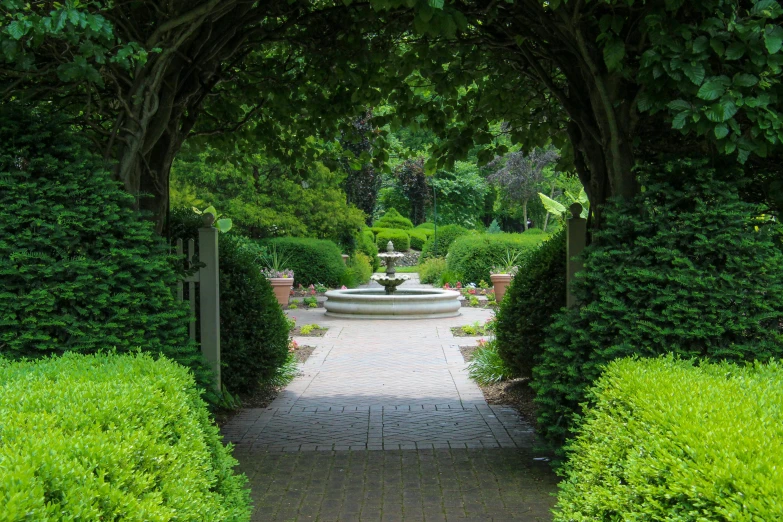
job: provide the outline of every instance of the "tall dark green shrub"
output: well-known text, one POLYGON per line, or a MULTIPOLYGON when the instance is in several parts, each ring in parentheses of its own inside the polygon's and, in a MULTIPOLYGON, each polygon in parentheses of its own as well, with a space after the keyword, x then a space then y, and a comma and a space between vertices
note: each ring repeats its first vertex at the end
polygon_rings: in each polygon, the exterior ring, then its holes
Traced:
POLYGON ((436 234, 424 244, 420 258, 420 262, 432 257, 445 257, 451 244, 459 237, 473 232, 459 225, 446 225, 437 228, 436 234))
POLYGON ((282 237, 262 241, 261 245, 274 246, 288 258, 287 268, 294 270, 295 284, 301 284, 307 286, 311 284, 320 283, 332 287, 341 286, 346 268, 339 247, 331 241, 305 238, 282 237))
MULTIPOLYGON (((258 388, 260 382, 274 376, 276 370, 285 362, 288 352, 288 328, 285 316, 268 281, 260 272, 257 244, 233 232, 219 236, 219 266, 222 381, 230 392, 250 392, 258 388)), ((202 219, 188 209, 177 209, 172 211, 170 220, 172 237, 184 239, 197 238, 202 219)))
POLYGON ((185 305, 176 301, 172 293, 178 279, 166 244, 153 233, 152 225, 131 208, 135 199, 121 189, 100 157, 89 152, 91 145, 69 129, 62 119, 39 111, 29 111, 4 103, 0 112, 0 353, 8 358, 37 357, 68 352, 90 353, 111 348, 121 352, 138 349, 166 356, 194 370, 200 385, 209 388, 212 378, 197 346, 188 339, 189 314, 185 305))
POLYGON ((447 257, 448 265, 448 270, 458 275, 463 283, 478 283, 482 281, 490 281, 490 271, 492 267, 498 265, 507 254, 511 256, 518 255, 519 266, 523 264, 530 252, 539 246, 543 238, 539 236, 530 236, 526 234, 513 234, 500 233, 494 234, 471 235, 457 238, 449 248, 447 257))
POLYGON ((546 241, 528 257, 525 263, 514 278, 502 302, 497 314, 496 335, 498 352, 509 367, 513 368, 518 375, 531 378, 535 360, 542 350, 546 329, 552 322, 556 313, 566 305, 566 237, 564 229, 546 241))
POLYGON ((740 200, 731 179, 738 179, 733 171, 716 173, 699 162, 681 161, 658 168, 648 167, 641 172, 645 190, 630 205, 616 202, 606 207, 604 227, 586 250, 584 271, 573 286, 576 297, 584 305, 559 314, 548 333, 540 363, 534 368, 534 381, 540 413, 539 424, 548 440, 559 442, 571 432, 574 412, 585 399, 585 388, 597 378, 606 363, 616 358, 632 355, 648 357, 665 353, 730 361, 765 360, 783 355, 783 254, 772 242, 781 225, 757 219, 764 210, 740 200))

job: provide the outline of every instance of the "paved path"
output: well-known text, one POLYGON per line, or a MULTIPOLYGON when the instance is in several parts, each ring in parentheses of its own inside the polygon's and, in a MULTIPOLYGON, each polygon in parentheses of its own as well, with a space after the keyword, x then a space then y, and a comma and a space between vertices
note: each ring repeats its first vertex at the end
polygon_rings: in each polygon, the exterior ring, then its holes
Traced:
MULTIPOLYGON (((548 468, 533 461, 534 432, 511 408, 487 405, 478 387, 469 379, 458 346, 475 343, 476 339, 454 338, 449 328, 487 319, 490 311, 463 307, 463 315, 453 319, 399 321, 348 320, 325 317, 323 309, 289 311, 299 325, 317 323, 330 328, 323 338, 298 338, 298 342, 317 346, 297 377, 267 409, 244 409, 222 429, 226 440, 235 444, 235 454, 251 481, 256 508, 253 521, 285 520, 399 520, 418 521, 463 519, 488 520, 548 520, 555 480, 548 468)), ((417 286, 415 280, 405 285, 417 286)))

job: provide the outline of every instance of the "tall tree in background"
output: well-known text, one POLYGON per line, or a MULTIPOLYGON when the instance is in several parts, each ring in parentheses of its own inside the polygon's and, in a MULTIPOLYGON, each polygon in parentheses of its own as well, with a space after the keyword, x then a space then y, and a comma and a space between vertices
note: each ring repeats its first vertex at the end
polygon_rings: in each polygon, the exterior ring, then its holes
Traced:
POLYGON ((488 166, 493 172, 487 178, 489 182, 497 185, 501 188, 504 195, 512 202, 521 204, 523 208, 523 229, 528 230, 528 204, 531 199, 536 198, 546 180, 545 169, 555 164, 561 156, 554 148, 536 148, 528 154, 521 152, 511 152, 492 161, 488 166))
POLYGON ((426 221, 426 215, 427 209, 432 200, 432 191, 425 172, 424 165, 424 158, 407 159, 395 168, 394 175, 398 186, 403 195, 409 203, 410 207, 410 213, 409 217, 414 225, 418 225, 426 221))
POLYGON ((343 187, 346 193, 348 203, 354 205, 366 214, 367 225, 371 223, 380 188, 382 184, 382 175, 368 160, 372 150, 371 138, 374 134, 372 122, 372 111, 368 110, 364 115, 353 120, 349 131, 342 134, 341 145, 352 154, 354 158, 343 160, 343 167, 348 174, 343 183, 343 187))

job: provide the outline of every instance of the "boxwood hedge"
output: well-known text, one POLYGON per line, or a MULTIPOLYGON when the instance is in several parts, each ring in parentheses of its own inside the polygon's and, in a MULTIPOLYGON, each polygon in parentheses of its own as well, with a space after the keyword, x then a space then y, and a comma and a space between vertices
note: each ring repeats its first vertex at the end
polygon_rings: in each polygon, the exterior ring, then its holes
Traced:
POLYGON ((221 439, 188 369, 167 359, 154 360, 147 354, 82 355, 71 352, 60 357, 32 361, 12 362, 0 360, 0 500, 0 517, 4 520, 64 521, 91 520, 135 520, 248 521, 250 516, 250 500, 245 477, 232 471, 237 463, 221 439))
POLYGON ((262 240, 261 245, 274 246, 288 258, 288 267, 294 271, 295 284, 301 284, 307 286, 311 284, 320 283, 332 287, 336 287, 342 284, 346 268, 339 248, 333 241, 305 238, 284 237, 262 240))
POLYGON ((567 449, 569 460, 564 468, 566 479, 561 482, 555 522, 605 520, 755 520, 762 521, 783 520, 783 416, 783 366, 778 362, 740 366, 728 363, 696 365, 666 357, 657 359, 622 359, 611 362, 590 393, 595 405, 587 410, 576 437, 567 449))
POLYGON ((410 250, 410 237, 407 231, 394 229, 387 229, 379 232, 376 237, 376 244, 380 252, 385 252, 389 241, 392 241, 395 251, 401 252, 410 250))
POLYGON ((413 224, 410 219, 406 218, 393 208, 390 208, 380 219, 373 223, 373 227, 380 228, 389 228, 407 230, 413 229, 413 224))
POLYGON ((436 234, 426 242, 422 249, 420 260, 423 261, 431 257, 445 257, 451 245, 458 237, 474 233, 467 229, 458 225, 446 225, 442 227, 438 227, 436 234))
POLYGON ((410 230, 408 232, 410 239, 410 247, 415 250, 421 251, 428 238, 424 231, 410 230))
POLYGON ((512 254, 520 253, 519 262, 520 266, 525 260, 525 256, 542 243, 543 237, 539 235, 497 233, 493 234, 472 235, 457 238, 449 248, 447 257, 448 269, 458 275, 459 279, 467 283, 477 283, 481 281, 490 281, 490 269, 497 264, 508 252, 512 254))

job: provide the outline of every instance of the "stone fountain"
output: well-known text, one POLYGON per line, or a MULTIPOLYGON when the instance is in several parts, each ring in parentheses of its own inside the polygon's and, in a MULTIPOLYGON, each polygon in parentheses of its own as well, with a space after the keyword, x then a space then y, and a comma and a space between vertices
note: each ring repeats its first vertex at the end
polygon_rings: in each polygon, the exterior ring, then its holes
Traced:
POLYGON ((384 274, 373 274, 372 279, 384 287, 386 295, 392 295, 396 292, 397 287, 409 279, 408 275, 396 275, 396 271, 395 264, 397 260, 403 258, 404 254, 394 251, 394 247, 392 241, 388 241, 386 253, 379 253, 378 256, 386 265, 386 269, 384 274))
POLYGON ((384 273, 372 275, 372 279, 382 286, 384 290, 372 288, 339 290, 331 290, 326 293, 327 300, 324 304, 327 316, 363 319, 425 319, 454 317, 460 315, 460 293, 452 290, 431 289, 427 288, 401 289, 396 288, 409 280, 409 276, 396 274, 395 263, 405 255, 394 251, 391 240, 387 245, 387 251, 377 255, 384 261, 386 268, 384 273))

